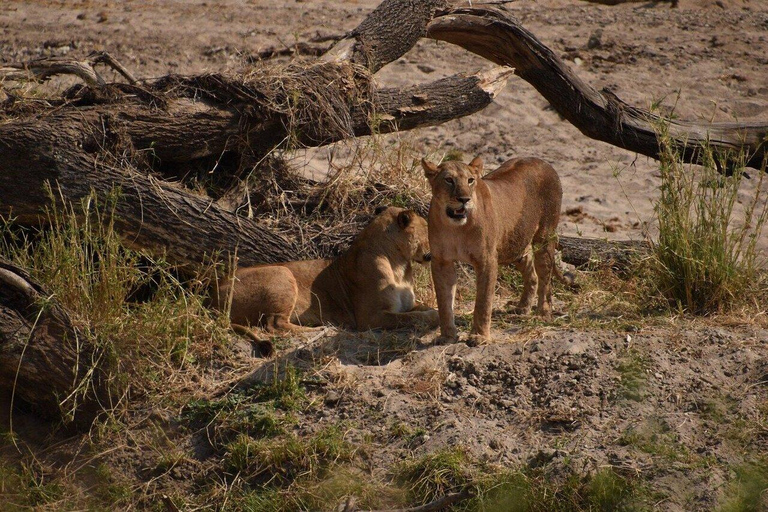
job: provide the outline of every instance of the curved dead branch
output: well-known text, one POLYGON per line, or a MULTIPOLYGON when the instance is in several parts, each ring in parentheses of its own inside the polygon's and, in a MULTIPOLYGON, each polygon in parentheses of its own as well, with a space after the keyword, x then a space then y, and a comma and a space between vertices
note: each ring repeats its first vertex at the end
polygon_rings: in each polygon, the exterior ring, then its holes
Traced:
POLYGON ((548 100, 555 110, 588 137, 657 159, 660 151, 657 133, 659 125, 666 124, 676 147, 680 148, 686 161, 696 163, 702 158, 702 151, 708 147, 724 156, 727 164, 737 164, 741 150, 747 155, 747 165, 757 169, 763 168, 768 138, 768 122, 703 124, 665 118, 656 114, 627 104, 608 91, 599 92, 579 78, 547 47, 508 13, 492 7, 478 5, 447 10, 439 13, 427 28, 427 37, 456 44, 497 64, 514 67, 516 74, 529 83, 548 100))
POLYGON ((11 64, 0 68, 0 82, 4 80, 11 80, 15 81, 24 80, 44 81, 56 75, 75 75, 91 87, 100 87, 107 85, 105 81, 94 69, 97 64, 105 64, 119 73, 131 84, 136 84, 137 80, 128 69, 108 53, 103 51, 90 53, 86 59, 82 60, 60 57, 44 58, 21 64, 11 64))

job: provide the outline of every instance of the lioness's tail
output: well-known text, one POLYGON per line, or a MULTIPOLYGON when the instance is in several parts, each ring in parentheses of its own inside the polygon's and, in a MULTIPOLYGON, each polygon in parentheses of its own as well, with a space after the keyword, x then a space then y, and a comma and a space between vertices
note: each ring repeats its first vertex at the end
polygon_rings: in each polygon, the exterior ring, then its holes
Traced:
POLYGON ((237 334, 247 337, 256 347, 262 357, 271 357, 275 351, 273 343, 269 340, 258 338, 254 332, 249 328, 245 326, 233 323, 230 325, 237 334))

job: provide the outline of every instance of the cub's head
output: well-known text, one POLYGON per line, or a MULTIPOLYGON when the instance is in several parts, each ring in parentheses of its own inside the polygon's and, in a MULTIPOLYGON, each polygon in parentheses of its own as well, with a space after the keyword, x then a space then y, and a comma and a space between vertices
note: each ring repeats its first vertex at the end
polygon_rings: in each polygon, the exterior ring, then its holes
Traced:
POLYGON ((380 223, 384 232, 380 238, 380 243, 393 243, 397 250, 406 260, 424 264, 431 260, 428 236, 427 221, 422 217, 412 210, 407 210, 395 207, 379 207, 376 211, 377 216, 371 224, 380 223))
POLYGON ((459 225, 466 224, 468 215, 476 206, 475 191, 477 182, 482 176, 483 164, 480 157, 476 157, 469 165, 456 161, 444 162, 438 166, 423 159, 421 161, 425 174, 431 186, 433 198, 431 207, 438 207, 453 222, 459 225))

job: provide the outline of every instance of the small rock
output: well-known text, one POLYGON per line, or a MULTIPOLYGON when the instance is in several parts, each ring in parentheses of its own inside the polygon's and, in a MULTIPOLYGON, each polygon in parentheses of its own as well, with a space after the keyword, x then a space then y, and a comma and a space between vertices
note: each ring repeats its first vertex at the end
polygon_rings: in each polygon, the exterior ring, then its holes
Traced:
POLYGON ((341 396, 336 391, 330 390, 326 395, 324 400, 325 405, 332 407, 337 405, 341 399, 341 396))
POLYGON ((587 43, 587 48, 590 49, 600 48, 602 45, 601 39, 602 37, 602 29, 597 29, 591 34, 587 43))

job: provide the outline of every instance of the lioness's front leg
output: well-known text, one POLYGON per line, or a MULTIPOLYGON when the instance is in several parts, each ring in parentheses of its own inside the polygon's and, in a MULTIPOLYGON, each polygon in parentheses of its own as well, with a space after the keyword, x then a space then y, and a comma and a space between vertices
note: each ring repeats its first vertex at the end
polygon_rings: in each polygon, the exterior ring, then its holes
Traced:
POLYGON ((474 266, 477 277, 476 297, 472 329, 470 335, 470 341, 474 344, 482 343, 488 341, 490 337, 490 331, 492 307, 498 271, 498 263, 493 257, 491 260, 474 266))
POLYGON ((452 261, 443 260, 433 255, 431 262, 431 271, 437 300, 441 334, 434 342, 438 344, 453 343, 458 340, 458 332, 455 325, 454 316, 454 303, 457 279, 456 274, 455 263, 452 261))

